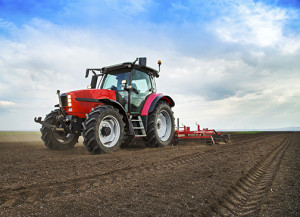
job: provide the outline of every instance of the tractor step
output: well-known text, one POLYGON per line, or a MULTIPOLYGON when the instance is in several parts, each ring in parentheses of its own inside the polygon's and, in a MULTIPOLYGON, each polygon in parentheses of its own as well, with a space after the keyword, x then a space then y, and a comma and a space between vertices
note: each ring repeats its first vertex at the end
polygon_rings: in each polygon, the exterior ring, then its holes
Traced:
POLYGON ((146 132, 142 121, 141 116, 131 116, 131 122, 134 130, 135 136, 136 137, 146 137, 146 132))

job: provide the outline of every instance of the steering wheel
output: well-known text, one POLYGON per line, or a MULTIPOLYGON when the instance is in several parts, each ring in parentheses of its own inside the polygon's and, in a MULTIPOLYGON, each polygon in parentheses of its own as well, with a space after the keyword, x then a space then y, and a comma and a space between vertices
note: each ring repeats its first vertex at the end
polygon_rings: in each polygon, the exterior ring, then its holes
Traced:
POLYGON ((117 87, 113 85, 108 89, 110 89, 116 91, 117 91, 117 87))

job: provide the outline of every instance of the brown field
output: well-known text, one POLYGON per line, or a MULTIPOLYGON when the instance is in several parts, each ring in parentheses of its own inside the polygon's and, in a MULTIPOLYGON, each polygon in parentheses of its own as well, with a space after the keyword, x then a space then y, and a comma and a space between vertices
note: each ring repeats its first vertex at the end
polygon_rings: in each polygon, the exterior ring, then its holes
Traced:
POLYGON ((231 134, 231 143, 220 145, 209 146, 202 144, 190 144, 150 149, 138 144, 133 144, 128 148, 113 153, 98 155, 90 155, 85 149, 81 141, 73 150, 61 151, 51 151, 44 147, 38 134, 22 134, 0 135, 0 216, 155 216, 300 216, 300 132, 264 132, 252 134, 231 134))

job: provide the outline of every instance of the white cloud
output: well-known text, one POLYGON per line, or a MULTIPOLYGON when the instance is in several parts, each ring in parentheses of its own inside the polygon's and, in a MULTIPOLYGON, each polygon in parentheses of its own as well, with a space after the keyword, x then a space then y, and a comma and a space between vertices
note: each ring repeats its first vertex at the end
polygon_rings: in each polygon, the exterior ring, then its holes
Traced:
POLYGON ((130 0, 128 5, 125 6, 125 11, 126 9, 128 13, 138 13, 142 12, 146 10, 146 8, 145 8, 147 4, 151 2, 150 0, 130 0))
POLYGON ((0 19, 0 29, 4 29, 7 30, 7 29, 12 30, 17 27, 12 23, 5 20, 1 18, 0 19))
MULTIPOLYGON (((239 4, 228 13, 220 19, 207 23, 213 25, 209 32, 204 26, 200 33, 193 30, 200 26, 186 19, 179 27, 171 24, 129 23, 102 28, 97 26, 81 27, 55 24, 41 19, 33 19, 24 26, 11 28, 11 38, 2 37, 0 41, 0 92, 1 100, 7 104, 0 114, 0 130, 15 129, 36 129, 40 127, 33 122, 33 116, 43 116, 50 111, 57 102, 56 90, 60 88, 62 92, 85 88, 90 80, 84 78, 85 69, 89 67, 98 67, 132 60, 140 56, 148 56, 148 65, 155 68, 157 59, 163 59, 160 75, 157 81, 159 91, 171 95, 175 100, 175 116, 180 117, 182 122, 193 126, 196 121, 200 123, 202 127, 219 128, 260 128, 290 126, 300 124, 299 104, 300 90, 299 57, 300 40, 296 32, 284 34, 285 23, 290 15, 287 10, 269 8, 262 4, 249 4, 250 0, 246 5, 239 4), (219 30, 219 38, 211 37, 211 31, 219 30), (18 102, 18 106, 9 103, 18 102), (22 108, 22 115, 17 109, 22 108), (22 125, 15 124, 21 120, 22 125)), ((128 5, 137 13, 142 12, 150 1, 143 1, 128 5)), ((187 6, 173 3, 173 9, 185 11, 187 6)), ((113 1, 111 7, 118 6, 119 1, 113 1)), ((94 6, 88 5, 86 10, 94 6)))
POLYGON ((190 126, 195 129, 196 127, 195 122, 199 123, 202 127, 225 129, 258 129, 275 128, 279 126, 289 127, 290 126, 297 126, 300 121, 299 109, 300 105, 299 99, 300 88, 295 84, 290 87, 293 91, 288 91, 285 85, 278 82, 267 85, 264 90, 240 96, 235 96, 218 100, 210 101, 205 101, 201 96, 197 97, 193 97, 184 95, 175 95, 175 97, 177 104, 175 108, 175 116, 180 118, 180 122, 190 126))
POLYGON ((298 16, 296 12, 292 9, 284 8, 286 9, 267 5, 259 2, 255 3, 251 1, 247 1, 243 2, 240 2, 232 8, 229 14, 220 18, 216 21, 213 21, 212 31, 215 31, 220 38, 225 41, 244 44, 248 44, 260 47, 272 47, 277 49, 284 53, 295 53, 300 47, 300 39, 299 35, 288 34, 284 32, 285 24, 290 20, 298 16))
POLYGON ((220 58, 210 59, 203 58, 183 57, 175 55, 166 59, 166 66, 164 66, 161 74, 161 78, 158 82, 163 87, 168 87, 164 90, 175 94, 179 92, 194 96, 199 96, 206 100, 215 100, 228 97, 233 96, 239 93, 245 93, 254 91, 257 87, 251 83, 249 83, 249 80, 255 80, 260 78, 260 72, 256 73, 254 67, 237 58, 233 59, 220 58))
POLYGON ((171 3, 172 8, 170 9, 176 11, 178 13, 182 12, 183 11, 189 11, 189 8, 186 6, 181 2, 175 2, 171 3))
POLYGON ((16 105, 14 102, 8 101, 4 101, 0 100, 0 108, 7 108, 12 107, 16 105))

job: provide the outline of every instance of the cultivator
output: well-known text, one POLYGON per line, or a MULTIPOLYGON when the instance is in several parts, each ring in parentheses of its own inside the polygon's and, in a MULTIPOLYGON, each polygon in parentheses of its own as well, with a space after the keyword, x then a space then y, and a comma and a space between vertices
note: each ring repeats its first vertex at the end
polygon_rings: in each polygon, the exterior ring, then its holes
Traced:
POLYGON ((193 131, 190 130, 190 127, 184 125, 183 127, 179 127, 179 119, 177 119, 177 128, 175 131, 175 143, 186 142, 201 142, 205 141, 206 144, 210 145, 217 144, 221 144, 228 143, 230 140, 230 134, 223 134, 219 132, 217 132, 213 129, 203 128, 201 131, 199 123, 198 125, 197 123, 197 130, 193 131))

